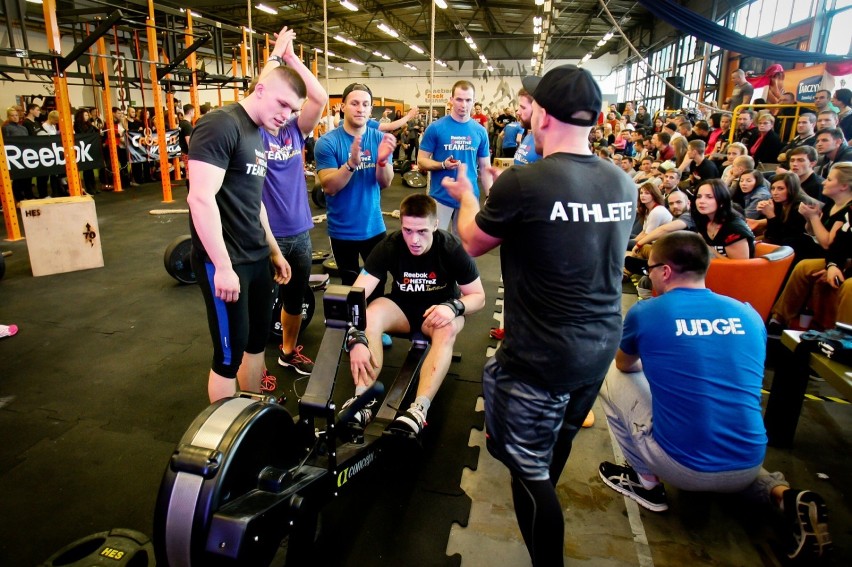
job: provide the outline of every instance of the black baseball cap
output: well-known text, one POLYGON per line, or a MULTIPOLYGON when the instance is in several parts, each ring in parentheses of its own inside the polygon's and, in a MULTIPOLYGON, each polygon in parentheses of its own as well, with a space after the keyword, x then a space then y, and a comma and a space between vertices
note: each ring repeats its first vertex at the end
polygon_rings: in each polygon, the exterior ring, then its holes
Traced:
POLYGON ((344 103, 348 95, 353 91, 362 91, 368 93, 372 103, 372 93, 368 86, 364 84, 358 83, 352 83, 343 90, 342 100, 344 103))
POLYGON ((547 72, 543 77, 529 76, 522 79, 523 86, 532 97, 536 103, 561 122, 579 126, 588 127, 596 125, 602 105, 602 95, 599 85, 588 71, 577 66, 568 64, 557 67, 547 72))

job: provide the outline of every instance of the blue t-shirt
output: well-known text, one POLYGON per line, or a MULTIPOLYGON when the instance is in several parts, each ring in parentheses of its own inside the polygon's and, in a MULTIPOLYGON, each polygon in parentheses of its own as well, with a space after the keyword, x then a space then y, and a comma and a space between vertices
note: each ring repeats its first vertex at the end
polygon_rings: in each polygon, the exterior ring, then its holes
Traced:
POLYGON ((541 159, 541 156, 535 151, 535 139, 531 130, 524 138, 516 151, 514 158, 514 165, 526 165, 537 161, 541 159))
POLYGON ((298 126, 298 121, 295 117, 280 129, 277 137, 260 128, 267 159, 267 172, 264 183, 262 196, 273 235, 277 238, 293 236, 311 229, 313 225, 307 194, 302 153, 304 138, 298 126))
POLYGON ((517 137, 519 134, 523 132, 523 128, 519 122, 514 121, 505 126, 503 133, 502 148, 514 148, 518 146, 517 137))
MULTIPOLYGON (((376 178, 376 163, 378 147, 385 134, 376 129, 367 127, 361 136, 360 166, 353 174, 347 185, 336 194, 327 196, 328 236, 343 240, 366 240, 385 232, 386 230, 380 207, 380 188, 376 178)), ((325 169, 340 169, 349 158, 349 152, 354 138, 341 126, 320 137, 315 146, 315 157, 318 171, 325 169)))
POLYGON ((637 303, 626 315, 620 349, 629 355, 639 355, 652 394, 653 436, 666 453, 679 463, 693 470, 707 472, 742 470, 760 465, 764 459, 767 440, 760 407, 766 344, 766 330, 760 317, 753 308, 734 299, 716 294, 709 290, 677 288, 657 298, 637 303))
MULTIPOLYGON (((487 131, 474 119, 463 123, 457 121, 451 116, 446 116, 429 125, 426 130, 420 143, 421 150, 432 154, 432 159, 440 162, 452 157, 466 164, 468 177, 473 187, 475 195, 479 198, 478 173, 478 158, 491 159, 487 131)), ((459 208, 459 202, 452 198, 441 185, 441 181, 448 176, 455 178, 456 170, 432 170, 429 195, 448 207, 459 208)))

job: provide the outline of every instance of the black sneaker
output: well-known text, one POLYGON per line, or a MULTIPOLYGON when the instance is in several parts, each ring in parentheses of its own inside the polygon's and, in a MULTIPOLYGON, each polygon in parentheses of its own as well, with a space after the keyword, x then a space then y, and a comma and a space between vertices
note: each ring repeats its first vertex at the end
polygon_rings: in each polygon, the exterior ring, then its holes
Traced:
POLYGON ((389 424, 387 429, 392 432, 405 434, 416 438, 420 435, 427 424, 424 413, 419 405, 412 405, 405 413, 397 417, 394 421, 389 424))
POLYGON ((298 373, 306 376, 312 373, 314 366, 314 362, 306 356, 301 353, 303 347, 299 344, 294 351, 289 354, 285 354, 282 348, 279 348, 278 364, 283 367, 288 367, 292 368, 298 373))
POLYGON ((637 472, 628 465, 622 466, 607 462, 602 462, 599 467, 599 475, 605 484, 616 491, 632 499, 645 508, 655 512, 662 512, 668 510, 664 486, 660 484, 651 489, 647 489, 642 486, 637 472))
MULTIPOLYGON (((352 418, 345 424, 349 426, 355 426, 363 428, 372 421, 374 414, 374 409, 378 401, 374 398, 362 408, 353 414, 352 418)), ((337 413, 339 418, 346 410, 346 409, 354 403, 358 396, 354 396, 349 399, 341 406, 341 411, 337 413)))
POLYGON ((791 551, 787 553, 789 558, 796 559, 802 556, 808 556, 816 558, 823 557, 830 552, 832 543, 827 524, 827 507, 821 496, 812 491, 791 489, 783 492, 784 515, 791 521, 794 543, 791 551))
POLYGON ((785 328, 781 322, 776 319, 771 318, 767 325, 767 339, 780 339, 781 335, 785 328))

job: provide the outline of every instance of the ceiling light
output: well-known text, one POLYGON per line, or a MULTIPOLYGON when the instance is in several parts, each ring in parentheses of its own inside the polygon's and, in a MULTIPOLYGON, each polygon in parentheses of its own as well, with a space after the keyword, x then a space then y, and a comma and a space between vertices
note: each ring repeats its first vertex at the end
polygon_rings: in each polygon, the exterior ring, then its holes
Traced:
POLYGON ((356 42, 348 38, 342 36, 338 34, 334 36, 334 39, 338 41, 354 47, 357 46, 356 42))
POLYGON ((435 60, 435 63, 439 64, 441 66, 446 68, 447 66, 447 64, 441 60, 435 60))
POLYGON ((40 5, 43 3, 42 0, 27 0, 27 2, 35 4, 39 4, 40 5))
POLYGON ((351 11, 356 12, 359 10, 358 6, 348 0, 340 0, 340 4, 344 7, 351 11))
POLYGON ((535 16, 533 19, 534 25, 537 26, 541 26, 542 22, 542 17, 540 16, 535 16))
POLYGON ((269 14, 273 15, 277 15, 278 11, 275 9, 271 7, 267 6, 263 4, 257 4, 255 7, 256 9, 269 14))
POLYGON ((535 57, 530 59, 530 64, 531 66, 535 65, 536 61, 535 57))
POLYGON ((445 0, 435 0, 435 5, 442 9, 446 9, 447 8, 447 4, 445 0))
POLYGON ((544 4, 544 0, 535 0, 535 5, 540 6, 544 4))
POLYGON ((479 58, 483 63, 487 63, 487 60, 484 54, 479 54, 479 58))
POLYGON ((380 52, 376 50, 376 51, 371 52, 374 53, 372 54, 378 57, 384 57, 384 55, 380 52))
POLYGON ((386 60, 391 60, 391 57, 385 54, 382 54, 381 57, 386 60))
POLYGON ((399 38, 399 33, 385 24, 383 21, 376 26, 381 30, 388 35, 394 38, 399 38))
POLYGON ((606 41, 602 39, 598 41, 596 45, 597 47, 601 47, 605 45, 606 43, 606 41))
POLYGON ((603 36, 603 41, 609 41, 614 35, 612 31, 609 32, 603 36))
POLYGON ((467 37, 464 37, 465 42, 466 42, 469 44, 473 44, 474 42, 474 40, 469 36, 465 36, 467 37))
POLYGON ((404 66, 405 67, 412 70, 417 71, 417 68, 411 64, 405 63, 404 66))
POLYGON ((534 53, 538 53, 540 46, 538 42, 537 42, 533 44, 532 51, 534 53))
POLYGON ((588 53, 582 58, 581 63, 584 63, 590 59, 591 59, 592 55, 591 53, 588 53))
POLYGON ((534 27, 534 34, 540 34, 542 30, 541 26, 539 25, 535 26, 534 27))
POLYGON ((493 72, 494 70, 493 66, 489 65, 488 64, 487 68, 489 72, 493 72))
POLYGON ((363 66, 366 64, 362 62, 354 59, 348 59, 348 61, 354 64, 363 66))
POLYGON ((471 41, 470 48, 474 51, 478 49, 476 43, 472 42, 471 41))
POLYGON ((410 48, 419 54, 424 54, 424 50, 417 45, 416 44, 413 44, 409 45, 410 48))

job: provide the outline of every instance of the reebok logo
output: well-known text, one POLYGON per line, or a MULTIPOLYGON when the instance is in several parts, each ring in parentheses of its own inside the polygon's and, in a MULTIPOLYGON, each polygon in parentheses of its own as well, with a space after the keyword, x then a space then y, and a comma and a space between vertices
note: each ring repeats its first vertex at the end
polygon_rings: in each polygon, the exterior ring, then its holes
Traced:
MULTIPOLYGON (((6 145, 5 148, 10 169, 26 170, 41 167, 51 167, 55 165, 66 165, 64 147, 54 141, 49 147, 43 147, 37 150, 30 148, 21 148, 14 146, 6 145)), ((90 152, 92 147, 90 143, 81 140, 74 144, 77 163, 94 162, 90 152)))

